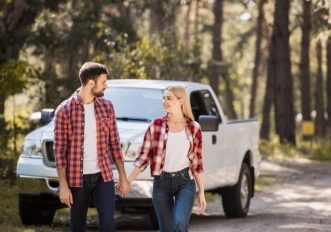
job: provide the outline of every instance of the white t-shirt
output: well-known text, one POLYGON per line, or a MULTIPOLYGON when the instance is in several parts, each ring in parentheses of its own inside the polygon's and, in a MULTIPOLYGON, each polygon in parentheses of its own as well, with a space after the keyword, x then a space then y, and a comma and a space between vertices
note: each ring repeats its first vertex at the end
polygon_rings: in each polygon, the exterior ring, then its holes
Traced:
POLYGON ((90 103, 92 104, 88 104, 84 105, 84 117, 85 121, 84 126, 85 124, 84 131, 84 148, 83 169, 83 174, 92 174, 100 172, 100 169, 98 164, 97 145, 97 136, 96 121, 95 114, 94 103, 90 103))
POLYGON ((178 132, 168 132, 168 136, 166 148, 165 162, 164 164, 163 171, 168 172, 176 172, 181 170, 187 167, 189 167, 190 163, 188 156, 188 152, 190 147, 190 144, 184 128, 182 131, 178 132))

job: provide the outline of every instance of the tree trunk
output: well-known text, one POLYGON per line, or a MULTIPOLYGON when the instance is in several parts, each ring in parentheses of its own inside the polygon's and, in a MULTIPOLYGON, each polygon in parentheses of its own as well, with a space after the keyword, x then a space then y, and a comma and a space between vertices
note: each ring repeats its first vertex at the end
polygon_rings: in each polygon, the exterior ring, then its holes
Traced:
POLYGON ((5 107, 5 102, 6 96, 0 94, 0 129, 1 127, 0 134, 1 138, 0 139, 0 146, 1 152, 5 150, 7 145, 7 135, 5 119, 4 115, 5 107))
POLYGON ((213 46, 212 55, 212 60, 209 66, 210 72, 210 76, 209 78, 211 86, 215 92, 218 97, 219 93, 219 82, 220 76, 223 78, 225 85, 226 110, 228 117, 232 119, 236 119, 237 115, 234 109, 233 103, 234 99, 229 78, 227 68, 222 66, 223 62, 223 58, 221 46, 222 31, 223 19, 223 0, 215 0, 213 12, 214 14, 214 24, 212 34, 212 42, 213 46))
POLYGON ((296 144, 295 137, 294 103, 293 94, 293 80, 291 72, 290 52, 289 41, 289 16, 290 2, 282 0, 276 0, 275 17, 274 25, 273 29, 275 33, 276 49, 276 78, 275 82, 276 86, 275 97, 275 112, 276 130, 279 136, 280 142, 283 143, 289 142, 295 145, 296 144))
POLYGON ((301 26, 302 33, 301 48, 300 72, 301 88, 301 110, 303 118, 303 121, 311 121, 311 99, 310 92, 311 94, 310 87, 310 61, 309 57, 310 43, 311 18, 311 1, 303 0, 303 22, 301 26))
POLYGON ((320 40, 318 40, 316 46, 317 66, 317 77, 315 87, 315 105, 316 113, 315 126, 316 130, 315 131, 315 135, 318 137, 324 137, 325 135, 325 128, 324 107, 323 87, 323 83, 322 58, 322 45, 320 40))
POLYGON ((197 0, 196 1, 195 15, 194 28, 194 38, 196 42, 198 40, 199 30, 198 32, 199 20, 199 2, 201 1, 197 0))
POLYGON ((191 5, 191 1, 189 4, 188 2, 187 9, 185 17, 185 26, 184 41, 184 45, 187 51, 188 49, 189 51, 190 45, 190 37, 189 39, 190 33, 190 19, 191 5))
POLYGON ((152 5, 150 11, 150 36, 152 36, 154 34, 162 34, 165 28, 165 22, 164 24, 165 14, 165 10, 162 3, 156 2, 158 3, 152 3, 152 5))
POLYGON ((327 104, 328 122, 329 132, 331 132, 331 37, 330 35, 327 41, 327 62, 326 60, 327 66, 327 85, 326 89, 327 93, 327 104))
POLYGON ((264 3, 265 4, 266 0, 260 0, 259 2, 258 9, 258 13, 257 24, 256 33, 255 54, 254 66, 252 80, 251 94, 249 116, 251 118, 255 117, 255 110, 256 94, 258 86, 258 81, 259 70, 261 55, 261 51, 262 31, 262 25, 264 16, 263 7, 264 3))
POLYGON ((275 81, 276 77, 275 75, 276 65, 276 47, 275 34, 273 31, 269 44, 269 53, 267 71, 267 78, 266 89, 264 98, 263 111, 263 116, 261 130, 260 136, 263 139, 269 140, 270 136, 270 116, 272 107, 274 104, 275 81))

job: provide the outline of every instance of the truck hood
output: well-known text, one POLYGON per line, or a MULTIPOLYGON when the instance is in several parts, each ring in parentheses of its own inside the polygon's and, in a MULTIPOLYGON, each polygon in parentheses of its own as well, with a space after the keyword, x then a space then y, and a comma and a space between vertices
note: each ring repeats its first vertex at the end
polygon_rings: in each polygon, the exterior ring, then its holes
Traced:
MULTIPOLYGON (((149 123, 139 122, 129 122, 117 121, 117 124, 121 142, 123 144, 132 143, 134 144, 143 142, 144 133, 149 125, 149 123)), ((45 139, 49 140, 53 140, 54 134, 53 136, 54 130, 54 123, 53 121, 48 124, 42 127, 36 129, 28 134, 25 139, 28 140, 34 140, 38 139, 42 140, 45 139)))

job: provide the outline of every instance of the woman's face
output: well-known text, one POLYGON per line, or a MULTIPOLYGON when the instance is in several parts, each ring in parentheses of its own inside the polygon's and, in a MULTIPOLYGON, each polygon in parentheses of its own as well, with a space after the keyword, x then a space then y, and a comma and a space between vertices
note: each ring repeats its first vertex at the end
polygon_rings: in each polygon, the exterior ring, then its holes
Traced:
POLYGON ((171 91, 165 90, 163 97, 162 103, 163 105, 164 111, 167 113, 171 113, 176 111, 181 110, 182 100, 178 99, 171 91))

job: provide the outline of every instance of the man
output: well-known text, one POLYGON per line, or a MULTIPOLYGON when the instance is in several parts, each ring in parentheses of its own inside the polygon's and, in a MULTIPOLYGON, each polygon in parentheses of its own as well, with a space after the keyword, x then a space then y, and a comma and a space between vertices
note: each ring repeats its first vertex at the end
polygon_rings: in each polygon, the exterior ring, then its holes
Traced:
POLYGON ((125 172, 119 137, 116 122, 115 112, 111 102, 102 98, 107 85, 107 78, 108 72, 104 65, 92 62, 86 62, 81 68, 79 72, 79 76, 82 86, 77 92, 58 106, 55 115, 54 144, 54 151, 59 179, 60 191, 59 195, 60 201, 70 208, 71 219, 71 223, 70 227, 71 231, 85 231, 86 227, 86 221, 89 199, 93 199, 99 215, 99 230, 103 232, 115 231, 114 211, 115 209, 115 194, 111 163, 114 162, 119 172, 119 186, 121 186, 121 193, 126 196, 130 188, 125 172))

